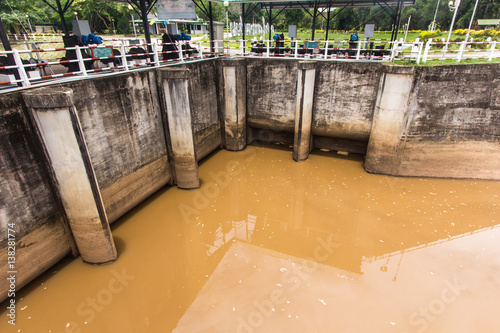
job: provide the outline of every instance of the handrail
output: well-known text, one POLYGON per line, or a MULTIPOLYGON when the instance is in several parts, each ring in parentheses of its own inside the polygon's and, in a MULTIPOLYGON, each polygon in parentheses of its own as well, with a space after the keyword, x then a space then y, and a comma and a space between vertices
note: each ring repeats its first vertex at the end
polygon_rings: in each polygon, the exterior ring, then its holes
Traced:
MULTIPOLYGON (((26 50, 0 51, 0 55, 12 55, 14 62, 0 66, 0 88, 4 87, 29 86, 50 80, 78 76, 86 77, 110 72, 135 70, 139 68, 154 67, 203 59, 209 57, 273 57, 338 61, 358 61, 381 62, 408 61, 423 62, 452 59, 460 62, 465 59, 485 59, 489 61, 500 56, 499 44, 495 41, 479 42, 436 42, 430 39, 425 43, 420 41, 412 42, 399 42, 379 39, 351 41, 344 39, 335 39, 326 41, 296 40, 280 40, 276 41, 264 40, 213 40, 213 49, 210 42, 206 41, 191 42, 187 41, 179 41, 164 43, 160 40, 154 40, 150 43, 131 44, 126 40, 113 40, 111 44, 68 47, 41 48, 38 44, 31 50, 25 41, 26 50), (59 65, 68 66, 68 73, 55 73, 52 69, 59 65), (41 59, 50 54, 57 54, 53 58, 41 59), (63 51, 65 56, 60 58, 63 51), (47 69, 52 74, 47 74, 47 69)), ((42 46, 46 42, 39 42, 42 46)))

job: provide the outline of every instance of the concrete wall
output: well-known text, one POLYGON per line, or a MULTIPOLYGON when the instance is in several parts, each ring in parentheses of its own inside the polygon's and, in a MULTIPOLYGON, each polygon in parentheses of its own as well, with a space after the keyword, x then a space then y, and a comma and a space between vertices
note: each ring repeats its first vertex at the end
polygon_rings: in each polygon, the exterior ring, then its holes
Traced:
MULTIPOLYGON (((366 167, 367 171, 393 175, 500 179, 500 64, 443 66, 416 68, 357 63, 343 63, 318 61, 311 68, 315 70, 314 89, 311 126, 313 146, 365 152, 367 143, 366 167)), ((76 110, 107 216, 111 223, 161 187, 173 182, 171 142, 165 104, 162 99, 164 81, 160 79, 162 69, 153 69, 64 83, 61 87, 73 89, 76 110)), ((34 131, 20 92, 0 94, 0 167, 2 171, 0 242, 0 301, 6 297, 6 283, 7 223, 15 223, 18 272, 18 286, 25 284, 75 248, 72 236, 42 143, 34 131)), ((246 70, 238 70, 234 80, 239 83, 246 76, 246 125, 283 134, 293 142, 298 102, 312 96, 297 97, 299 63, 293 59, 263 59, 247 58, 246 70)), ((224 144, 224 91, 228 91, 220 60, 206 60, 182 65, 189 70, 188 87, 195 154, 197 161, 224 144)))
POLYGON ((13 269, 8 267, 8 233, 15 235, 15 246, 16 258, 14 268, 17 272, 16 279, 16 288, 20 288, 54 264, 71 251, 73 240, 65 221, 64 212, 53 190, 42 148, 34 134, 23 109, 22 99, 20 93, 12 93, 0 95, 0 171, 2 175, 0 181, 0 301, 6 298, 9 287, 6 274, 13 269))
POLYGON ((409 71, 404 69, 387 68, 381 82, 384 81, 378 95, 385 96, 392 90, 402 92, 401 82, 408 82, 408 92, 401 106, 392 106, 392 111, 379 105, 375 109, 373 124, 365 167, 371 172, 395 175, 487 179, 500 179, 500 66, 496 64, 480 64, 476 65, 463 65, 424 67, 409 71), (406 76, 407 80, 400 78, 406 76))
POLYGON ((371 129, 373 109, 375 103, 381 72, 381 65, 369 63, 358 63, 354 67, 352 63, 340 62, 317 62, 317 76, 315 94, 315 103, 313 113, 312 134, 320 136, 368 141, 371 129))
MULTIPOLYGON (((393 175, 493 179, 500 179, 499 148, 500 115, 499 110, 500 73, 498 64, 456 65, 429 67, 410 67, 365 63, 320 61, 316 62, 316 74, 311 132, 313 136, 312 145, 317 148, 325 148, 367 154, 366 171, 393 175)), ((251 140, 260 136, 263 141, 277 141, 291 145, 293 138, 287 133, 294 132, 294 126, 296 105, 298 61, 294 59, 249 59, 247 61, 247 124, 252 128, 260 129, 258 133, 250 131, 251 140), (265 134, 261 129, 273 131, 265 134)))
POLYGON ((295 125, 296 95, 297 87, 297 61, 292 60, 272 59, 253 59, 249 58, 247 61, 247 121, 249 126, 256 128, 270 129, 276 131, 282 131, 293 132, 295 125))
POLYGON ((219 111, 219 101, 218 97, 219 91, 219 63, 216 61, 193 62, 183 67, 190 69, 190 85, 192 101, 192 114, 195 136, 196 155, 198 160, 202 159, 215 149, 221 146, 222 142, 221 122, 219 111))
MULTIPOLYGON (((159 94, 158 70, 155 69, 64 83, 58 87, 73 89, 75 106, 109 222, 113 222, 160 188, 171 182, 173 176, 169 159, 168 140, 163 107, 159 94)), ((72 251, 76 253, 74 242, 53 178, 40 140, 33 130, 33 125, 27 117, 21 91, 0 95, 0 137, 3 143, 0 148, 0 157, 2 172, 0 243, 0 302, 6 298, 8 287, 6 278, 7 266, 7 223, 15 223, 16 238, 17 288, 21 287, 72 251)), ((222 137, 217 97, 218 63, 214 61, 205 61, 185 65, 192 73, 190 80, 192 101, 197 155, 200 160, 222 144, 222 137)))
POLYGON ((155 71, 143 71, 101 78, 97 80, 79 81, 66 85, 74 91, 75 106, 79 116, 108 217, 111 223, 167 183, 171 178, 161 112, 155 71))

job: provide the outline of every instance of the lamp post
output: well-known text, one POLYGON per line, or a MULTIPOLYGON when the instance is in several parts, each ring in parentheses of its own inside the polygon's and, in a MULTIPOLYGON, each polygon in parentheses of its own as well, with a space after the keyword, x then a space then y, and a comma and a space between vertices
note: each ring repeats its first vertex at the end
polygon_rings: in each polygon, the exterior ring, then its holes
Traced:
POLYGON ((406 42, 408 30, 409 30, 409 25, 411 20, 411 16, 410 14, 408 21, 406 25, 405 34, 405 36, 404 41, 406 42))
POLYGON ((443 51, 442 59, 444 59, 446 54, 450 39, 456 17, 460 3, 461 0, 450 0, 448 5, 450 10, 453 11, 454 11, 454 13, 451 24, 446 43, 444 48, 443 51))
POLYGON ((134 17, 132 11, 133 8, 129 3, 128 8, 131 12, 132 23, 133 25, 134 34, 135 38, 137 38, 137 34, 135 24, 134 17))
POLYGON ((78 13, 75 11, 74 13, 76 21, 78 21, 78 15, 77 17, 78 13))
POLYGON ((228 11, 229 1, 225 0, 224 3, 225 10, 226 16, 226 34, 227 32, 226 38, 229 38, 229 32, 228 15, 228 11))
POLYGON ((29 18, 29 16, 30 15, 26 14, 26 18, 31 32, 33 36, 33 33, 34 35, 32 28, 29 18))
POLYGON ((435 13, 434 18, 431 24, 431 29, 430 27, 431 32, 434 32, 436 29, 437 28, 436 21, 437 14, 440 3, 440 0, 438 0, 438 3, 437 4, 435 13))
POLYGON ((475 6, 473 12, 470 22, 465 39, 465 43, 467 43, 469 37, 470 31, 474 18, 477 7, 479 0, 476 0, 475 6))

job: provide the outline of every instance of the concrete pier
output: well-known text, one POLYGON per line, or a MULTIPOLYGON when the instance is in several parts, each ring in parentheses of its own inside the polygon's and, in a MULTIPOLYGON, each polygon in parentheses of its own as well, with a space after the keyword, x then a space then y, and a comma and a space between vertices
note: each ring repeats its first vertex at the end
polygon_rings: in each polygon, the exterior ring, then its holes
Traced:
POLYGON ((87 149, 80 122, 73 102, 73 92, 70 88, 63 91, 58 87, 56 88, 42 88, 23 93, 23 97, 36 125, 42 143, 48 156, 60 197, 68 219, 70 227, 80 254, 84 261, 90 263, 104 263, 116 260, 117 254, 99 189, 87 149))
POLYGON ((312 148, 312 141, 311 130, 313 106, 315 78, 315 62, 303 61, 298 62, 297 91, 297 95, 295 121, 295 125, 293 151, 293 159, 296 161, 306 160, 312 148))
POLYGON ((375 106, 372 126, 366 158, 365 167, 367 171, 384 173, 396 175, 399 167, 399 158, 397 151, 404 129, 411 89, 412 89, 413 77, 414 68, 408 67, 403 68, 393 67, 386 67, 386 72, 382 75, 380 83, 375 106))
POLYGON ((188 189, 199 188, 200 184, 198 170, 194 137, 194 132, 191 111, 191 101, 189 89, 189 80, 190 70, 183 68, 169 69, 161 70, 162 77, 166 111, 174 164, 175 181, 178 187, 188 189))
POLYGON ((224 84, 224 101, 222 105, 224 121, 225 143, 226 150, 238 151, 243 150, 246 146, 246 139, 247 133, 246 128, 247 124, 246 119, 246 59, 242 58, 240 59, 222 60, 224 84))

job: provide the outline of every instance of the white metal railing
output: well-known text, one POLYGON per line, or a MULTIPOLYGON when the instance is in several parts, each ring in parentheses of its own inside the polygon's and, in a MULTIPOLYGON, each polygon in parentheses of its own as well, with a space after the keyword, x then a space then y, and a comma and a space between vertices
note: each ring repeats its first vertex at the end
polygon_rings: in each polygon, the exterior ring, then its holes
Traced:
POLYGON ((324 59, 333 59, 370 60, 387 61, 391 60, 391 42, 384 40, 357 41, 341 40, 319 41, 298 40, 292 41, 272 41, 225 40, 221 41, 216 41, 216 52, 225 56, 250 56, 279 57, 305 58, 324 59))
POLYGON ((118 44, 46 48, 35 47, 24 50, 0 51, 0 56, 8 57, 12 59, 8 65, 0 66, 0 87, 27 86, 69 76, 88 76, 93 74, 117 71, 128 71, 134 69, 155 66, 160 66, 173 62, 183 62, 202 58, 207 55, 200 54, 201 44, 194 46, 185 41, 173 43, 162 43, 158 41, 150 43, 128 44, 122 43, 118 44), (61 65, 69 69, 61 73, 61 65), (54 72, 54 66, 60 67, 54 72), (52 58, 50 54, 56 54, 52 58), (43 59, 45 57, 50 59, 43 59))
POLYGON ((48 41, 40 42, 40 45, 48 45, 48 48, 41 48, 37 43, 19 42, 25 45, 25 50, 0 51, 0 56, 6 56, 12 59, 8 65, 0 66, 0 87, 30 86, 39 83, 71 76, 87 76, 119 71, 127 71, 139 68, 163 66, 172 63, 179 63, 211 57, 233 57, 237 56, 256 57, 275 57, 330 60, 369 61, 410 61, 418 63, 436 60, 455 60, 459 62, 465 59, 486 59, 490 61, 495 58, 500 58, 500 44, 495 41, 485 42, 453 42, 449 43, 429 41, 425 44, 419 41, 410 43, 402 42, 392 42, 388 40, 352 41, 342 39, 325 41, 295 41, 217 40, 210 42, 200 42, 178 41, 170 43, 163 43, 158 39, 149 44, 143 43, 134 44, 129 40, 119 40, 104 40, 110 44, 100 45, 65 47, 50 47, 54 42, 48 41), (61 72, 61 65, 69 69, 65 72, 61 72))
POLYGON ((454 60, 458 62, 468 59, 486 59, 491 62, 495 58, 500 58, 500 45, 497 41, 477 42, 448 42, 450 43, 442 42, 435 42, 431 39, 429 39, 425 46, 421 61, 425 62, 435 60, 454 60))

